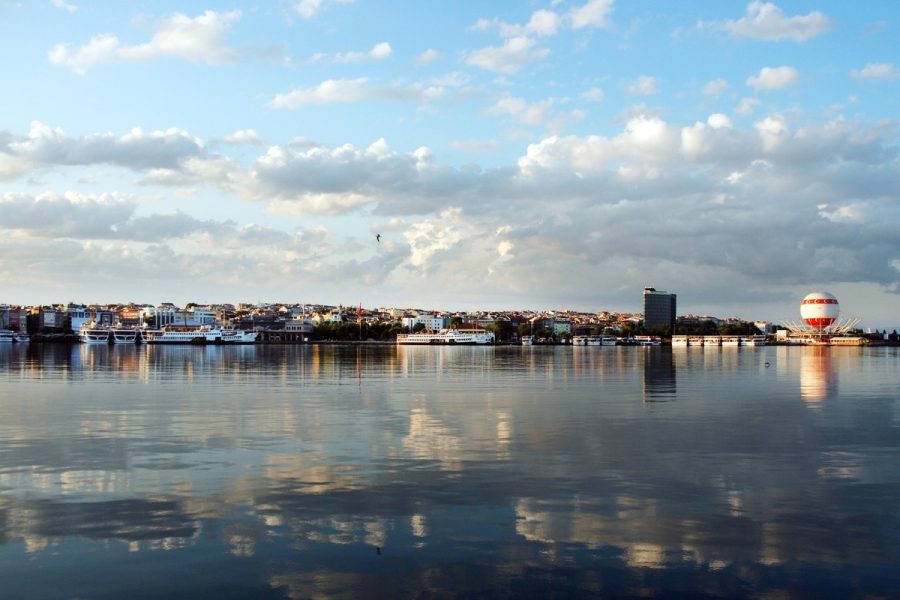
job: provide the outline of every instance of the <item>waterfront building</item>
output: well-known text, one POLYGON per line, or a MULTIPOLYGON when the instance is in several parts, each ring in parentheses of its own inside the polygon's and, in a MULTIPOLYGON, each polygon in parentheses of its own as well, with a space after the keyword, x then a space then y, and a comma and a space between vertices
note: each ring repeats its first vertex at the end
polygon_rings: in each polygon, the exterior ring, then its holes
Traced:
POLYGON ((69 325, 69 329, 74 333, 79 333, 84 325, 88 324, 91 319, 90 310, 84 306, 74 306, 70 305, 67 309, 67 313, 69 325))
POLYGON ((674 331, 676 315, 676 294, 663 291, 658 291, 652 287, 645 287, 643 293, 644 328, 647 330, 665 330, 669 333, 674 331))

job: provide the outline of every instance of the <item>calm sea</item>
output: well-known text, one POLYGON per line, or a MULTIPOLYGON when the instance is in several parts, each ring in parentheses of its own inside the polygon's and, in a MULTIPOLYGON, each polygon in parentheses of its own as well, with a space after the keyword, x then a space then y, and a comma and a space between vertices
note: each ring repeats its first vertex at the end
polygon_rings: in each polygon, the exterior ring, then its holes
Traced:
POLYGON ((746 597, 799 598, 896 597, 900 594, 900 355, 896 348, 652 348, 307 346, 207 347, 105 347, 19 344, 0 347, 0 598, 387 598, 746 597))

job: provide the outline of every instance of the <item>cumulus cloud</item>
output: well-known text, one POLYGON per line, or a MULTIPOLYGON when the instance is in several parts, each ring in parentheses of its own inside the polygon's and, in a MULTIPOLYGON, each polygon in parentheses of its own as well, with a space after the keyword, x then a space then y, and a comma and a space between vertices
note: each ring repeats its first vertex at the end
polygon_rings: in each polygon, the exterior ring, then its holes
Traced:
POLYGON ((427 49, 418 56, 416 61, 418 65, 423 66, 433 63, 441 58, 441 54, 437 50, 433 49, 427 49))
POLYGON ((728 84, 726 80, 719 78, 708 82, 704 85, 702 90, 704 94, 717 97, 723 93, 728 88, 728 84))
POLYGON ((627 90, 629 95, 635 96, 640 95, 654 95, 659 93, 656 78, 651 76, 640 76, 629 84, 627 90))
POLYGON ((222 141, 227 144, 236 145, 241 145, 258 146, 265 145, 264 141, 254 129, 240 129, 225 137, 222 141))
POLYGON ((786 17, 778 6, 768 2, 755 1, 748 4, 745 16, 739 19, 725 21, 722 27, 733 35, 764 41, 773 41, 792 40, 798 42, 802 42, 826 32, 831 29, 832 23, 825 15, 818 11, 813 11, 805 15, 798 15, 791 17, 786 17))
POLYGON ((760 100, 756 98, 743 98, 738 105, 735 110, 737 113, 746 115, 747 114, 751 114, 760 103, 760 100))
POLYGON ((78 8, 75 4, 68 3, 64 0, 51 0, 52 5, 55 7, 68 12, 71 14, 77 12, 78 8))
POLYGON ((896 79, 900 78, 900 70, 895 65, 886 63, 870 63, 860 70, 852 70, 851 76, 858 79, 896 79))
POLYGON ((585 115, 579 110, 573 110, 565 112, 555 111, 556 99, 551 98, 531 103, 521 98, 515 97, 507 97, 499 100, 488 110, 488 114, 512 117, 524 124, 536 126, 545 126, 553 130, 561 129, 568 123, 581 120, 585 115))
POLYGON ((436 83, 429 85, 417 84, 403 85, 385 85, 379 86, 370 84, 367 77, 352 79, 337 79, 327 80, 311 88, 299 89, 277 94, 268 104, 269 108, 292 109, 306 105, 344 103, 353 103, 368 99, 395 101, 427 102, 439 99, 445 92, 449 84, 444 85, 436 83))
POLYGON ((240 19, 241 11, 218 12, 209 10, 194 18, 177 13, 159 23, 150 41, 142 44, 132 45, 123 44, 116 35, 99 34, 75 50, 65 44, 57 44, 48 52, 48 60, 53 64, 67 67, 82 75, 95 65, 122 62, 144 62, 163 57, 179 58, 195 63, 218 64, 232 62, 238 54, 224 41, 232 23, 240 19))
POLYGON ((596 102, 601 102, 604 98, 604 89, 597 87, 593 87, 580 94, 579 97, 585 100, 596 102))
POLYGON ((557 33, 561 25, 561 20, 558 14, 550 10, 543 9, 534 12, 527 23, 523 25, 510 24, 498 22, 499 31, 501 36, 506 38, 522 36, 551 36, 557 33))
POLYGON ((535 43, 532 38, 525 36, 519 36, 506 39, 501 47, 492 46, 470 52, 464 61, 468 64, 486 70, 509 74, 515 74, 525 66, 529 64, 546 58, 550 53, 549 49, 543 48, 534 48, 535 43))
MULTIPOLYGON (((327 0, 301 0, 294 4, 294 11, 300 16, 305 19, 310 19, 317 15, 328 4, 327 0)), ((335 3, 342 4, 347 4, 352 3, 353 0, 334 0, 335 3)))
POLYGON ((569 14, 572 27, 578 29, 589 27, 600 28, 608 26, 607 16, 611 11, 613 6, 614 0, 589 0, 586 4, 572 9, 569 14))
POLYGON ((159 168, 175 169, 187 158, 205 156, 206 152, 202 141, 183 130, 174 128, 166 130, 146 131, 137 127, 124 135, 118 137, 110 133, 94 134, 78 138, 69 137, 63 130, 36 121, 31 124, 28 134, 22 137, 7 136, 6 141, 0 135, 0 176, 16 177, 30 169, 48 166, 62 166, 100 164, 110 164, 136 170, 159 168))
MULTIPOLYGON (((596 290, 586 283, 613 272, 630 295, 650 278, 677 289, 678 282, 691 281, 691 293, 737 301, 750 289, 764 297, 808 283, 865 282, 888 289, 900 283, 895 226, 900 216, 894 199, 900 184, 896 128, 838 119, 817 125, 796 126, 783 114, 762 114, 749 128, 734 124, 726 114, 713 113, 686 125, 650 114, 636 115, 610 135, 550 135, 526 147, 515 164, 491 169, 443 166, 425 147, 409 152, 395 151, 381 138, 366 147, 321 145, 309 140, 269 147, 246 164, 202 153, 168 161, 184 185, 209 184, 254 203, 249 206, 290 220, 314 214, 366 214, 391 220, 393 246, 380 264, 356 245, 324 240, 321 245, 287 232, 175 213, 138 215, 137 199, 118 195, 78 197, 5 196, 4 215, 11 215, 0 253, 1 264, 42 265, 38 244, 17 247, 10 239, 41 237, 45 254, 66 240, 94 240, 93 250, 130 248, 129 266, 148 277, 142 248, 152 244, 152 256, 208 282, 203 269, 226 267, 254 281, 265 281, 253 268, 263 268, 285 280, 297 275, 319 282, 313 268, 332 277, 331 285, 358 286, 351 275, 371 267, 402 294, 435 288, 448 303, 446 282, 486 280, 479 297, 547 289, 544 301, 597 303, 596 290), (151 238, 162 235, 178 243, 157 244, 151 238), (759 244, 760 231, 766 231, 766 244, 759 244)), ((58 132, 58 144, 75 153, 41 150, 49 160, 85 159, 80 143, 58 132)), ((503 110, 526 113, 531 103, 511 98, 503 110)), ((83 256, 88 241, 65 247, 72 256, 83 256)), ((27 139, 0 135, 4 151, 21 142, 27 139)), ((34 138, 54 137, 53 129, 34 138)), ((119 161, 129 170, 133 161, 119 161)))
POLYGON ((780 90, 795 84, 799 79, 799 73, 795 68, 788 66, 782 66, 778 67, 763 67, 760 71, 758 75, 748 77, 746 83, 757 91, 764 90, 780 90))
POLYGON ((362 62, 385 59, 391 56, 393 52, 392 48, 388 42, 381 42, 376 44, 368 52, 361 52, 355 51, 340 53, 336 54, 333 60, 336 63, 345 63, 362 62))

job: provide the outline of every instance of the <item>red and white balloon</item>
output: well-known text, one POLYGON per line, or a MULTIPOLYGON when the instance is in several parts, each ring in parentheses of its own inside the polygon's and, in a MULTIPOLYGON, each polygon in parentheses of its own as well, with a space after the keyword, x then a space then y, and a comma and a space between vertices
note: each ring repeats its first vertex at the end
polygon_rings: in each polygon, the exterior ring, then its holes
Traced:
POLYGON ((800 310, 802 319, 809 325, 816 328, 823 328, 832 325, 837 319, 840 313, 839 303, 834 295, 826 292, 814 292, 804 297, 802 301, 800 310))

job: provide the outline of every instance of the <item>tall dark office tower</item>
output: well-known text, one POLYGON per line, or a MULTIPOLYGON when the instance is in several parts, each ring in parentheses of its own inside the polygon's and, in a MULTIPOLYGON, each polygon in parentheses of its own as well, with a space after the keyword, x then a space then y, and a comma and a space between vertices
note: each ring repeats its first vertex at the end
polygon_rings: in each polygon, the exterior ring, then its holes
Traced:
POLYGON ((661 332, 664 328, 666 333, 671 334, 674 330, 676 315, 676 294, 663 291, 658 291, 651 287, 646 287, 643 292, 643 300, 644 328, 649 331, 657 330, 661 332))

